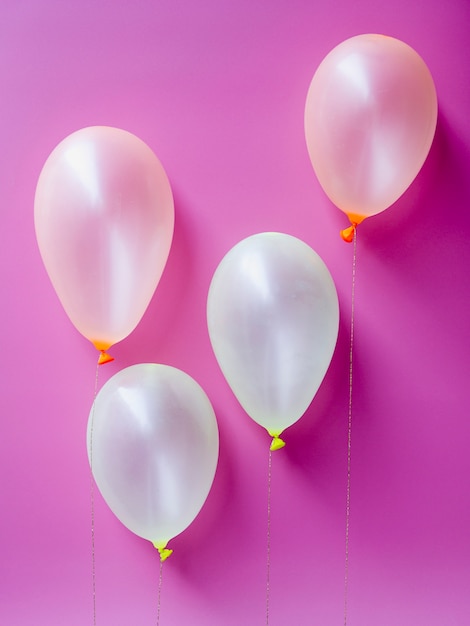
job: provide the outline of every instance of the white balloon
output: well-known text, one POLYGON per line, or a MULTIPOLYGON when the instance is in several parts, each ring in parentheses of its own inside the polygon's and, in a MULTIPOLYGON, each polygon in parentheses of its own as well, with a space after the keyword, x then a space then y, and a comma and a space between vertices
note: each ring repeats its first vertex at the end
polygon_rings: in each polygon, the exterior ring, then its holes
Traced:
POLYGON ((153 542, 161 547, 189 526, 199 512, 207 497, 213 481, 218 460, 219 440, 217 423, 211 403, 202 388, 187 374, 173 367, 154 364, 140 364, 126 368, 112 377, 99 392, 90 413, 87 433, 89 458, 94 478, 108 506, 125 526, 136 534, 153 542))
POLYGON ((244 239, 228 252, 215 271, 208 294, 207 311, 208 330, 213 349, 221 369, 233 392, 249 416, 275 437, 298 420, 305 412, 317 391, 329 366, 337 340, 339 320, 339 309, 336 288, 327 267, 315 251, 299 239, 282 233, 261 233, 244 239))

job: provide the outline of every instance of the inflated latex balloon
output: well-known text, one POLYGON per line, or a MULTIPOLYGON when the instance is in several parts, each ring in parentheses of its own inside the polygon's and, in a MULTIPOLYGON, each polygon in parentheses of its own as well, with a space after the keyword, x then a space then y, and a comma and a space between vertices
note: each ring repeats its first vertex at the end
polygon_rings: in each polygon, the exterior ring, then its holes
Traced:
POLYGON ((421 57, 408 45, 397 39, 381 35, 367 34, 353 37, 339 44, 324 58, 311 81, 305 106, 305 129, 308 152, 315 172, 322 187, 333 203, 348 215, 353 227, 365 218, 379 213, 391 206, 404 192, 416 177, 428 154, 435 132, 437 117, 437 102, 435 86, 429 70, 421 57))
POLYGON ((298 420, 307 409, 318 389, 330 364, 338 334, 339 310, 336 289, 328 269, 317 253, 301 240, 289 235, 271 232, 254 235, 240 242, 226 254, 214 273, 208 294, 207 317, 210 339, 218 363, 231 389, 249 416, 273 435, 272 450, 283 445, 279 437, 283 430, 298 420))
POLYGON ((159 160, 148 146, 133 134, 117 128, 99 126, 82 129, 66 137, 50 154, 40 174, 35 195, 35 225, 38 244, 49 277, 66 312, 77 329, 103 353, 112 345, 123 339, 137 326, 151 299, 165 266, 173 237, 174 217, 173 197, 167 176, 159 160))
POLYGON ((164 559, 168 554, 166 543, 187 528, 197 515, 206 500, 214 478, 218 459, 219 441, 217 422, 211 403, 203 390, 189 375, 173 367, 155 364, 140 364, 126 368, 113 376, 101 389, 90 412, 87 435, 89 458, 93 474, 100 491, 111 510, 126 527, 139 536, 152 541, 164 559))

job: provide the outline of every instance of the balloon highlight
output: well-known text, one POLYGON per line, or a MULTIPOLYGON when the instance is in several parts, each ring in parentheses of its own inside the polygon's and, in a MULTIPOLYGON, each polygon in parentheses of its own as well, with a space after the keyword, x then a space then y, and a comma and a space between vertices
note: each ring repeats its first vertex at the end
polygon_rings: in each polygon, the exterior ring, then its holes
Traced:
MULTIPOLYGON (((365 219, 389 208, 405 191, 414 180, 428 155, 436 129, 438 106, 435 86, 430 71, 421 57, 410 46, 395 38, 374 34, 354 36, 335 47, 321 62, 309 86, 305 109, 305 132, 308 151, 313 168, 322 187, 332 202, 349 217, 353 229, 365 219)), ((353 241, 353 232, 349 229, 342 234, 345 241, 353 241)))
POLYGON ((215 475, 219 450, 219 438, 216 418, 210 402, 204 391, 189 375, 173 367, 156 364, 140 364, 123 369, 112 377, 101 389, 90 412, 87 432, 88 454, 93 476, 104 499, 112 511, 125 526, 137 535, 151 541, 164 561, 173 552, 166 547, 169 541, 188 527, 198 514, 208 495, 215 475))
POLYGON ((174 224, 174 205, 169 181, 159 160, 145 143, 127 131, 103 126, 83 128, 67 137, 51 152, 40 174, 36 190, 34 208, 35 229, 40 252, 51 282, 68 316, 79 332, 89 339, 101 354, 101 363, 111 359, 105 352, 114 344, 128 336, 140 321, 154 293, 166 263, 172 241, 174 224))
POLYGON ((305 412, 317 391, 329 366, 338 337, 339 311, 337 294, 333 280, 324 262, 307 244, 289 235, 271 232, 254 235, 241 241, 228 252, 216 269, 210 285, 207 306, 207 318, 210 340, 218 363, 231 389, 249 416, 268 431, 273 438, 271 446, 273 450, 283 447, 284 443, 280 436, 284 429, 296 422, 305 412))

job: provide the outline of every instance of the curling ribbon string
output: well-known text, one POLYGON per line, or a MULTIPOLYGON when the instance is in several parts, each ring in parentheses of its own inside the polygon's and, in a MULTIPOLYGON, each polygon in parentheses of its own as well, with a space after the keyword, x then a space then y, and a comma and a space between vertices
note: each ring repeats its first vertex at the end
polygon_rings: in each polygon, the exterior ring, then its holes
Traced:
POLYGON ((160 621, 161 603, 161 595, 163 572, 163 564, 166 559, 173 553, 173 550, 166 548, 167 542, 160 542, 156 541, 152 542, 155 548, 158 550, 160 558, 159 560, 160 564, 159 571, 158 590, 157 599, 157 617, 156 626, 159 626, 160 621))
POLYGON ((161 558, 160 557, 159 568, 158 592, 157 607, 157 615, 156 626, 159 626, 160 622, 161 600, 162 579, 163 577, 163 559, 161 558))
POLYGON ((269 435, 273 438, 269 449, 268 464, 267 504, 267 549, 266 572, 266 626, 269 626, 270 602, 270 567, 271 545, 271 494, 272 472, 272 452, 281 449, 285 446, 285 442, 280 437, 281 431, 268 431, 269 435))
POLYGON ((95 408, 98 386, 100 358, 98 358, 95 375, 94 393, 90 424, 89 456, 90 468, 90 498, 91 520, 91 535, 92 579, 93 616, 93 626, 96 626, 96 579, 95 556, 95 499, 94 495, 95 486, 93 474, 93 438, 94 422, 95 408))
POLYGON ((266 626, 269 626, 270 593, 270 562, 271 540, 271 487, 272 465, 272 453, 273 449, 271 444, 268 459, 268 475, 267 498, 267 554, 266 585, 266 626))
POLYGON ((353 240, 352 280, 351 293, 351 312, 350 335, 349 364, 349 389, 348 412, 347 441, 347 474, 346 497, 345 543, 345 562, 344 585, 344 626, 347 626, 348 606, 349 568, 349 542, 350 520, 351 482, 351 450, 352 416, 353 384, 353 363, 354 329, 355 297, 356 268, 357 234, 355 224, 352 227, 353 240))

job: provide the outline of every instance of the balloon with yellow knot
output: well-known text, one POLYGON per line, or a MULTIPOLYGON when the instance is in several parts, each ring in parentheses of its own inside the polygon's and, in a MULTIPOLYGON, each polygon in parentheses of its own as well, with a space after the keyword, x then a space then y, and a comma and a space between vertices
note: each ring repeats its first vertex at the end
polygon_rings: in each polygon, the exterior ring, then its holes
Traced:
POLYGON ((226 254, 215 271, 210 286, 207 305, 207 317, 210 340, 221 370, 233 392, 248 415, 267 430, 272 438, 271 450, 277 450, 285 446, 280 434, 302 417, 315 395, 329 366, 337 340, 339 317, 338 298, 333 280, 325 264, 316 252, 300 239, 283 233, 268 232, 254 235, 241 241, 226 254))

